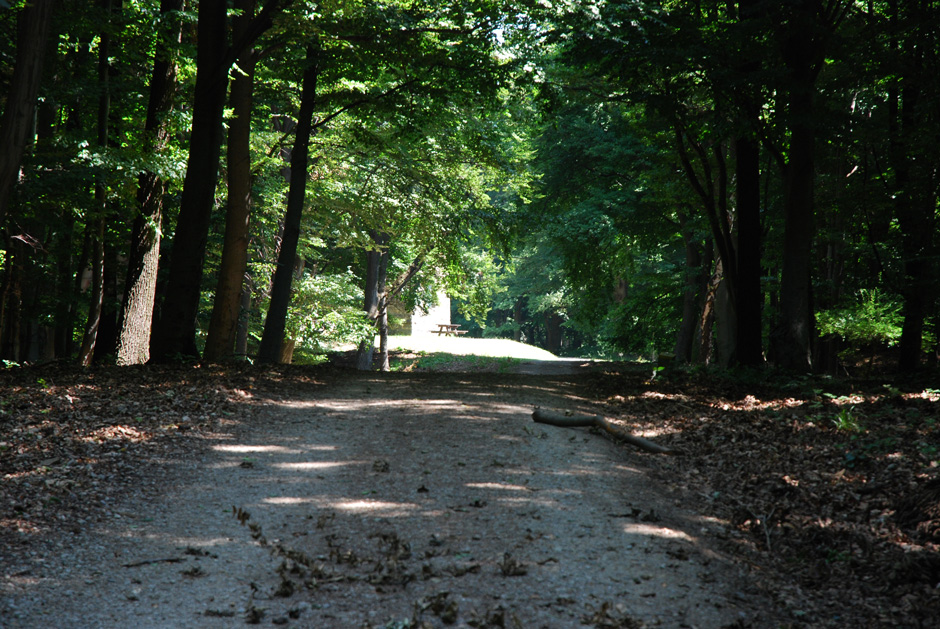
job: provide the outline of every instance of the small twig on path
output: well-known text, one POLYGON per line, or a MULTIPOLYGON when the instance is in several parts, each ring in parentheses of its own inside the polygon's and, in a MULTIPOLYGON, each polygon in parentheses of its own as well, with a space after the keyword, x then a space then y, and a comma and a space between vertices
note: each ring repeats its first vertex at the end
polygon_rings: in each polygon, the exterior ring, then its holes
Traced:
POLYGON ((773 554, 769 529, 768 528, 767 523, 772 517, 776 510, 776 506, 775 505, 766 516, 764 516, 754 513, 749 507, 748 510, 750 513, 761 525, 764 531, 767 548, 768 553, 773 554))
POLYGON ((145 560, 126 564, 122 564, 122 567, 128 568, 135 567, 152 564, 161 563, 178 563, 185 560, 182 558, 173 557, 169 558, 165 558, 149 560, 145 560))

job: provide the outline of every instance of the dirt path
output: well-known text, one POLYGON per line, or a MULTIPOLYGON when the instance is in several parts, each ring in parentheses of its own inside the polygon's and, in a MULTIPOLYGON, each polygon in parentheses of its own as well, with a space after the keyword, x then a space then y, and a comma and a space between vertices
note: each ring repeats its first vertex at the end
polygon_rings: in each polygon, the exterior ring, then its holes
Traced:
POLYGON ((768 627, 763 602, 747 588, 736 568, 711 549, 710 539, 720 527, 682 509, 682 497, 660 491, 643 471, 644 456, 591 433, 536 425, 529 416, 534 405, 591 412, 573 376, 510 374, 342 374, 330 382, 282 392, 283 400, 258 405, 230 434, 218 434, 199 457, 165 461, 162 498, 149 504, 131 499, 111 510, 115 517, 60 544, 56 553, 28 558, 20 577, 5 584, 0 626, 13 627, 235 627, 249 621, 299 627, 584 627, 768 627))

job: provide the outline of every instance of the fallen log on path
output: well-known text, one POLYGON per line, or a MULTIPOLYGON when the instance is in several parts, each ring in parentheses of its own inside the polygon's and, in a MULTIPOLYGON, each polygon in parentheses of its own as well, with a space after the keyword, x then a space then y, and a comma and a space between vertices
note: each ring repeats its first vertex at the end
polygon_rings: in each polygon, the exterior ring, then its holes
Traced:
POLYGON ((532 415, 534 422, 567 428, 580 427, 598 427, 617 439, 626 442, 648 452, 658 454, 678 454, 678 451, 651 441, 631 434, 613 424, 603 417, 598 415, 590 416, 578 416, 555 413, 541 409, 536 409, 532 415))

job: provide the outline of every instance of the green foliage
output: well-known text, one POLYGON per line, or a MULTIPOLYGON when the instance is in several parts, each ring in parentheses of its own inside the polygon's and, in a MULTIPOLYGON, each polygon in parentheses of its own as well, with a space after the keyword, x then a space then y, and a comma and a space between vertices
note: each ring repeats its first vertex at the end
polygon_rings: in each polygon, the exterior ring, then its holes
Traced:
POLYGON ((879 344, 891 346, 900 338, 902 317, 900 313, 901 308, 899 304, 886 297, 879 288, 858 290, 856 302, 845 308, 824 311, 817 314, 817 323, 821 334, 838 336, 852 343, 864 345, 879 344))
POLYGON ((374 334, 374 328, 361 308, 361 290, 358 279, 350 269, 343 273, 316 275, 305 274, 301 280, 295 283, 295 290, 289 310, 287 325, 288 334, 300 345, 310 350, 323 352, 337 345, 352 343, 356 344, 374 334))
POLYGON ((854 412, 854 407, 846 406, 841 407, 832 420, 833 425, 841 432, 854 433, 858 433, 862 431, 858 416, 854 412))

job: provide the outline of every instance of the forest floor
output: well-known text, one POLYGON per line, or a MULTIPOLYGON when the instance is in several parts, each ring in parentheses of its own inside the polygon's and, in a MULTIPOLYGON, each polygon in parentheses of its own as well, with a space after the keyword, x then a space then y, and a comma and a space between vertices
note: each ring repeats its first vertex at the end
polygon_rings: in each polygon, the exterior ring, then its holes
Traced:
POLYGON ((868 627, 935 627, 940 616, 940 391, 919 382, 890 379, 855 381, 739 374, 654 373, 649 365, 536 362, 398 355, 396 374, 360 373, 339 367, 162 367, 74 369, 54 365, 0 370, 0 627, 230 627, 253 623, 308 627, 868 627), (680 450, 678 456, 649 455, 590 431, 533 424, 534 406, 605 416, 634 433, 680 450))

